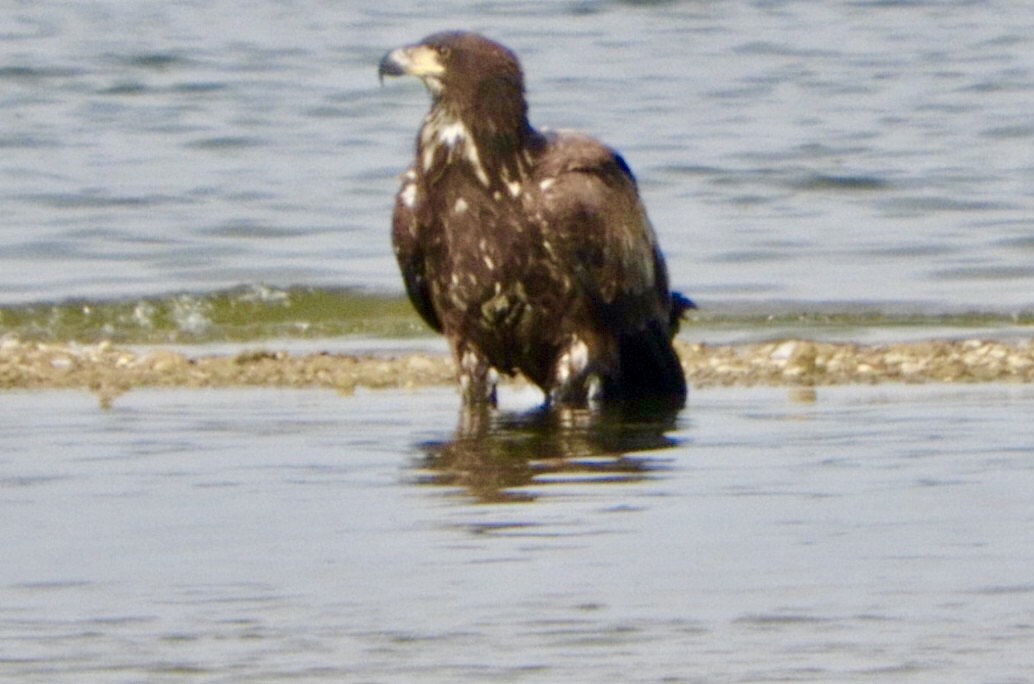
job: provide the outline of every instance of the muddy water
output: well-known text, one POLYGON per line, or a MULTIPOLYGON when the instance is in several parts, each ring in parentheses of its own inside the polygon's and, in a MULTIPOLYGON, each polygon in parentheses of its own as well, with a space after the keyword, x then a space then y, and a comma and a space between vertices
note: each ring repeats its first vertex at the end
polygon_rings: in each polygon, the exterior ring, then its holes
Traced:
POLYGON ((454 391, 379 392, 347 397, 308 391, 133 391, 105 412, 85 393, 0 394, 0 679, 22 682, 543 681, 948 681, 1021 682, 1034 666, 1034 502, 1034 432, 1028 416, 1034 389, 999 385, 822 389, 816 402, 796 402, 782 389, 696 391, 688 410, 666 421, 538 415, 531 395, 509 394, 499 416, 457 416, 454 391))

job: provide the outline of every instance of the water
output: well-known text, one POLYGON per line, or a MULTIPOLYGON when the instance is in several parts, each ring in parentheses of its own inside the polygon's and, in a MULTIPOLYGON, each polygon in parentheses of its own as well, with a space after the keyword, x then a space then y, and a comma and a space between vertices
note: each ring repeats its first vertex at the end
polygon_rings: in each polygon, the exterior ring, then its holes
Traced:
POLYGON ((402 291, 386 235, 397 174, 406 166, 426 97, 417 83, 378 86, 374 67, 385 50, 445 27, 473 27, 514 46, 526 65, 533 121, 540 126, 583 128, 621 149, 634 169, 669 259, 674 284, 708 308, 769 302, 907 303, 928 311, 970 309, 1013 312, 1032 307, 1034 147, 1034 14, 1023 0, 976 3, 898 2, 641 2, 437 3, 432 14, 417 3, 268 2, 163 0, 74 2, 9 0, 0 20, 0 295, 2 304, 216 292, 243 285, 349 287, 394 293, 402 291))
POLYGON ((823 388, 816 403, 795 403, 780 389, 700 391, 674 424, 544 424, 523 393, 504 395, 507 407, 487 432, 484 452, 463 449, 480 427, 457 421, 453 390, 371 393, 354 398, 309 391, 143 391, 126 394, 107 412, 81 393, 0 394, 0 490, 0 679, 21 682, 543 681, 826 682, 899 681, 1024 682, 1034 666, 1034 518, 1029 387, 823 388))

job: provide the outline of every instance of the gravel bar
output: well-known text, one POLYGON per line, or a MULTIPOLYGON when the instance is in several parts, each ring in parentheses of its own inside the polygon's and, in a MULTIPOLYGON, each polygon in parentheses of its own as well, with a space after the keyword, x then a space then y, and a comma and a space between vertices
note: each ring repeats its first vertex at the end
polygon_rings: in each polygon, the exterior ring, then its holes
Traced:
MULTIPOLYGON (((455 369, 448 356, 425 353, 355 355, 323 352, 298 354, 260 349, 230 354, 191 354, 160 348, 133 350, 106 342, 90 345, 27 342, 9 338, 0 341, 0 389, 86 389, 98 394, 103 406, 123 392, 140 387, 266 387, 327 388, 350 394, 358 388, 411 388, 455 383, 455 369)), ((811 387, 847 384, 1021 382, 1034 382, 1034 344, 1029 340, 1011 342, 977 339, 941 340, 869 345, 791 339, 762 343, 715 345, 677 341, 676 347, 691 385, 697 389, 720 386, 770 386, 811 387)))

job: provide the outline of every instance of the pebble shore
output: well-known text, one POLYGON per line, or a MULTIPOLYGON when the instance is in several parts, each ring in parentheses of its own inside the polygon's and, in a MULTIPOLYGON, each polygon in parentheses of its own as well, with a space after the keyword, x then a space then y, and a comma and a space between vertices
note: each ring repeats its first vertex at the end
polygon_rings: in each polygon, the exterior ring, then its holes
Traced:
MULTIPOLYGON (((9 338, 0 341, 0 389, 84 389, 97 393, 103 406, 130 389, 145 387, 268 387, 327 388, 350 394, 358 388, 408 388, 455 383, 455 370, 448 356, 423 353, 366 356, 328 353, 293 354, 262 350, 248 350, 235 354, 189 354, 160 348, 137 351, 104 342, 94 345, 39 343, 9 338)), ((792 339, 765 343, 714 345, 678 341, 676 346, 691 386, 696 389, 720 386, 782 386, 802 388, 844 384, 915 383, 1034 382, 1034 342, 1007 342, 977 339, 928 341, 872 345, 834 343, 792 339)))

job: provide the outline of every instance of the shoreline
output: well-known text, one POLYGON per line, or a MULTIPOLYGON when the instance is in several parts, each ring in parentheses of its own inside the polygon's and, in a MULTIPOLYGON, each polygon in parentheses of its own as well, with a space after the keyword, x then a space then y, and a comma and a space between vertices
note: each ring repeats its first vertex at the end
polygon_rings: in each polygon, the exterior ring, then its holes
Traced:
MULTIPOLYGON (((30 342, 9 338, 0 341, 0 390, 83 389, 99 394, 102 406, 132 388, 170 387, 187 388, 242 387, 324 388, 350 394, 357 389, 413 388, 454 384, 455 374, 451 359, 445 354, 418 352, 363 354, 320 352, 298 354, 262 349, 244 349, 237 353, 206 353, 202 347, 197 355, 157 347, 139 351, 105 342, 88 345, 30 342)), ((837 385, 893 383, 1034 383, 1034 343, 1029 340, 1006 342, 986 339, 932 340, 879 344, 835 343, 796 338, 760 343, 726 344, 675 342, 691 388, 762 386, 801 388, 837 385)), ((507 383, 525 382, 520 377, 507 383)))

